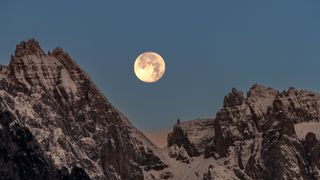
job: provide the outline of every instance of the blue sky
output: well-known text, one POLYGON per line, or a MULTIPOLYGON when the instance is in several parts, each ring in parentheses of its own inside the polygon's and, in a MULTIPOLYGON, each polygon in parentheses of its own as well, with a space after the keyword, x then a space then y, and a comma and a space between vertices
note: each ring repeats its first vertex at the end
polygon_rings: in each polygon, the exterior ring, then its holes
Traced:
POLYGON ((36 38, 41 44, 45 52, 58 46, 64 48, 89 74, 108 99, 127 116, 136 127, 146 131, 171 127, 178 117, 183 120, 201 117, 213 117, 217 111, 221 108, 224 97, 234 86, 246 92, 253 83, 257 83, 283 90, 290 86, 317 91, 320 90, 320 1, 316 0, 280 0, 258 1, 254 0, 186 1, 78 1, 21 1, 5 0, 0 2, 0 63, 7 64, 18 42, 31 38, 36 38), (159 82, 152 84, 146 84, 138 80, 133 73, 133 64, 136 57, 143 51, 154 51, 160 54, 166 62, 166 73, 159 82))

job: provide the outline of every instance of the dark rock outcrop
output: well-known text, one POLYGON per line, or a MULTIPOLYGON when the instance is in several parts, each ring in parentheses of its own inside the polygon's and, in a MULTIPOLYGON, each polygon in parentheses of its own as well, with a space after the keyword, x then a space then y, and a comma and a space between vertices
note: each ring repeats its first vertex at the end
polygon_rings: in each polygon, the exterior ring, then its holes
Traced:
POLYGON ((0 175, 1 179, 26 180, 32 179, 37 180, 41 180, 45 179, 52 180, 88 180, 90 179, 86 172, 82 168, 76 167, 72 168, 71 175, 66 167, 58 171, 52 163, 50 159, 46 158, 43 151, 28 128, 17 122, 16 123, 13 113, 6 111, 0 113, 0 175))
POLYGON ((244 100, 243 92, 238 90, 234 88, 233 88, 231 92, 226 96, 224 98, 223 106, 226 107, 231 107, 238 106, 242 104, 243 104, 244 100))
POLYGON ((0 113, 0 175, 1 179, 33 179, 37 180, 48 179, 54 179, 55 173, 54 168, 51 163, 51 162, 45 159, 43 152, 35 140, 32 134, 27 127, 20 125, 22 124, 14 123, 14 119, 13 115, 9 112, 5 111, 5 112, 0 113))
POLYGON ((17 58, 23 57, 27 55, 44 56, 45 54, 43 50, 41 48, 38 42, 34 39, 30 39, 27 41, 22 41, 20 44, 16 45, 16 49, 15 52, 14 57, 17 58))
POLYGON ((173 132, 168 134, 168 147, 169 147, 175 144, 176 145, 179 147, 183 147, 187 152, 190 157, 199 155, 198 151, 197 150, 195 147, 195 145, 191 143, 187 136, 187 135, 179 125, 180 124, 176 124, 174 127, 173 132))
POLYGON ((206 147, 209 142, 215 134, 212 130, 214 127, 214 121, 211 119, 194 119, 196 120, 182 122, 178 121, 174 126, 172 132, 168 134, 167 141, 167 145, 170 150, 170 156, 176 158, 180 154, 181 157, 185 156, 183 151, 186 151, 186 155, 191 157, 198 156, 206 151, 206 147), (178 152, 174 152, 175 149, 178 152))
POLYGON ((316 179, 320 177, 319 171, 320 167, 319 153, 320 149, 319 140, 317 139, 315 134, 311 132, 310 132, 306 134, 304 146, 305 156, 305 157, 307 164, 308 170, 307 168, 306 173, 310 179, 316 179))

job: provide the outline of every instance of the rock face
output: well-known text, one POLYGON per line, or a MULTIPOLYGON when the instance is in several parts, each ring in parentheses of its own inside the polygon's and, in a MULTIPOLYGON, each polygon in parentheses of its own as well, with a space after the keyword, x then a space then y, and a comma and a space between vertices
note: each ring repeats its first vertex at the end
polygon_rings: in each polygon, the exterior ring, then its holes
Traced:
POLYGON ((50 161, 46 160, 43 153, 41 149, 35 140, 29 129, 19 124, 10 124, 14 122, 13 115, 9 112, 4 112, 0 114, 0 137, 1 135, 0 144, 0 170, 0 175, 2 179, 19 179, 19 177, 23 177, 26 179, 52 179, 49 177, 52 177, 56 175, 56 173, 50 161))
POLYGON ((60 169, 56 169, 53 165, 50 159, 45 158, 44 153, 39 145, 28 128, 20 124, 15 122, 14 115, 7 111, 0 113, 0 158, 0 175, 1 179, 29 179, 40 180, 47 179, 51 180, 56 179, 60 180, 73 179, 89 180, 90 178, 83 169, 77 166, 73 167, 70 174, 68 169, 64 167, 60 169))
POLYGON ((234 88, 233 88, 231 92, 226 96, 225 95, 223 106, 226 107, 233 107, 238 106, 244 103, 244 101, 243 92, 238 90, 234 88))
POLYGON ((8 137, 8 141, 1 141, 1 151, 8 152, 7 156, 1 153, 2 158, 0 163, 2 167, 7 166, 8 170, 3 172, 1 167, 0 174, 13 179, 28 179, 32 177, 40 179, 50 179, 52 173, 61 177, 83 179, 89 178, 94 179, 127 179, 134 180, 143 179, 143 169, 162 169, 166 166, 157 155, 157 148, 140 132, 132 126, 126 118, 119 111, 115 109, 95 86, 87 75, 72 59, 69 55, 60 48, 56 48, 50 54, 45 54, 36 40, 32 39, 25 42, 21 42, 16 48, 15 54, 11 56, 11 60, 9 66, 0 66, 0 92, 1 112, 11 114, 9 124, 1 124, 0 128, 2 137, 8 137), (17 164, 14 158, 26 158, 24 162, 29 162, 32 164, 17 164), (13 169, 19 167, 24 167, 34 170, 34 172, 27 169, 13 169), (28 171, 30 176, 26 176, 23 171, 28 171), (20 157, 27 153, 26 157, 20 157), (32 159, 34 163, 28 160, 32 159))
POLYGON ((174 145, 178 146, 174 148, 173 149, 181 148, 182 147, 187 153, 190 157, 198 156, 205 151, 206 145, 214 136, 214 131, 211 130, 215 127, 214 126, 213 119, 196 119, 191 121, 185 122, 178 122, 175 124, 172 132, 168 134, 168 147, 170 147, 174 145))
MULTIPOLYGON (((286 91, 282 92, 256 84, 251 87, 245 98, 242 92, 234 89, 225 97, 223 108, 217 113, 216 117, 210 124, 213 136, 209 140, 203 141, 204 150, 194 156, 203 156, 206 158, 214 158, 209 166, 204 167, 206 169, 202 179, 212 179, 219 178, 220 174, 219 169, 223 168, 227 169, 228 174, 234 174, 237 179, 320 179, 319 163, 320 111, 320 95, 312 92, 290 88, 286 91)), ((184 134, 183 141, 170 142, 169 146, 177 145, 190 147, 196 143, 189 143, 194 138, 191 132, 187 133, 183 130, 178 134, 184 134)), ((176 132, 176 124, 170 137, 176 132)), ((201 135, 202 130, 197 129, 196 131, 201 135)), ((183 124, 193 124, 188 121, 183 124)), ((180 138, 168 138, 171 140, 180 138)))

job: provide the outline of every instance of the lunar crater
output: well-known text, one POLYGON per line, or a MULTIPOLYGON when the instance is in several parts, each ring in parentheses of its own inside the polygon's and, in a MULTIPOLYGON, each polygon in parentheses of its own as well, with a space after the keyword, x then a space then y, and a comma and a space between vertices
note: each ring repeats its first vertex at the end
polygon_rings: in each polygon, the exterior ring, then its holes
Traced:
POLYGON ((134 71, 136 75, 141 81, 149 83, 155 82, 159 80, 163 75, 165 71, 165 63, 163 59, 159 54, 152 52, 145 52, 138 56, 135 62, 134 67, 134 71))

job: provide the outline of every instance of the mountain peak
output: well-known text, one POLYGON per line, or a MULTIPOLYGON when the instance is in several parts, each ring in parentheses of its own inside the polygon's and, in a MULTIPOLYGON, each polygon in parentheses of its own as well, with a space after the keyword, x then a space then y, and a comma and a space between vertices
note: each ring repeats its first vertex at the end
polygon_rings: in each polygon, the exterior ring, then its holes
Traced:
POLYGON ((71 58, 68 53, 63 50, 62 48, 58 47, 56 47, 52 52, 50 55, 56 57, 58 59, 63 59, 61 60, 66 59, 71 59, 71 58))
MULTIPOLYGON (((168 155, 173 158, 186 164, 187 170, 181 176, 183 180, 187 173, 190 179, 199 179, 197 175, 191 176, 201 171, 195 168, 189 167, 201 166, 209 170, 203 174, 203 179, 284 179, 319 179, 319 159, 320 115, 319 111, 320 103, 320 94, 305 90, 301 90, 291 87, 287 91, 280 92, 272 88, 257 84, 254 84, 250 89, 246 98, 243 97, 242 92, 234 88, 224 99, 224 107, 217 114, 215 120, 202 120, 196 123, 193 121, 186 121, 174 127, 168 136, 168 155), (196 156, 190 154, 190 147, 196 147, 197 152, 196 156)), ((175 171, 174 172, 176 177, 180 175, 175 171)))
POLYGON ((240 105, 244 102, 244 98, 243 93, 242 91, 235 89, 237 88, 232 88, 232 90, 229 94, 224 97, 224 101, 223 106, 226 107, 232 107, 240 105))
MULTIPOLYGON (((0 110, 11 112, 14 116, 14 122, 22 126, 26 126, 41 148, 45 156, 55 169, 60 171, 71 170, 71 176, 76 165, 76 171, 82 174, 86 173, 93 179, 143 179, 143 169, 147 171, 166 168, 167 166, 160 158, 158 149, 135 128, 129 122, 105 97, 96 87, 90 78, 62 48, 55 48, 51 53, 45 54, 38 43, 34 38, 17 45, 16 53, 12 56, 7 71, 0 71, 0 110)), ((0 136, 2 132, 3 121, 0 113, 0 136)), ((33 179, 46 179, 36 177, 33 179)), ((42 154, 38 156, 42 158, 42 154)))
POLYGON ((277 90, 276 90, 272 88, 268 87, 258 84, 254 84, 250 89, 247 94, 247 97, 251 99, 253 98, 260 97, 266 97, 271 95, 274 96, 278 93, 277 90))
POLYGON ((73 70, 76 69, 79 71, 82 71, 79 68, 79 67, 75 61, 70 57, 68 53, 61 48, 60 47, 56 47, 49 56, 55 57, 57 59, 67 68, 70 70, 73 69, 73 70))
POLYGON ((16 45, 16 48, 14 56, 15 57, 17 58, 29 55, 34 55, 41 56, 45 55, 44 51, 41 48, 38 41, 37 41, 33 38, 26 41, 23 41, 16 45))

